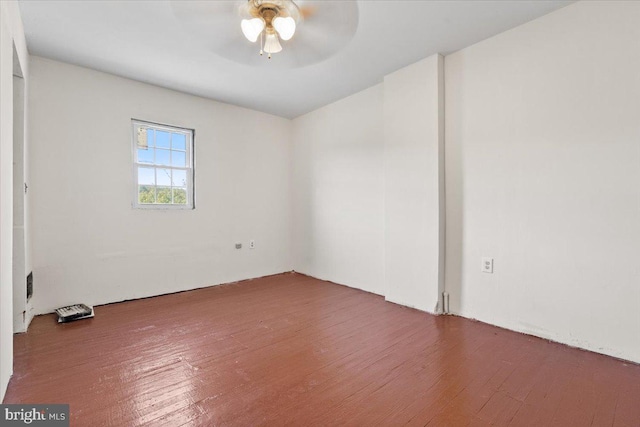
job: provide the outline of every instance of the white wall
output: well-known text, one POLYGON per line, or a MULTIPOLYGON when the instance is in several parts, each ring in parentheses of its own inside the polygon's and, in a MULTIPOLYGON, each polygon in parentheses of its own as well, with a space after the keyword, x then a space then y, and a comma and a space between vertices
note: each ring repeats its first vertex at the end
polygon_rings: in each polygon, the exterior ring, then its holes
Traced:
POLYGON ((451 296, 451 310, 461 315, 640 363, 640 153, 640 2, 580 2, 446 57, 447 280, 446 287, 451 296), (481 256, 495 258, 495 274, 480 273, 481 256))
POLYGON ((443 58, 439 55, 434 55, 384 77, 384 130, 385 152, 384 176, 385 182, 385 295, 387 300, 433 313, 440 311, 439 302, 443 287, 443 261, 440 254, 444 244, 443 192, 444 188, 441 161, 443 154, 443 58))
POLYGON ((439 299, 444 285, 443 274, 444 217, 442 168, 444 135, 443 57, 436 55, 386 76, 383 83, 293 120, 294 270, 313 276, 384 295, 387 300, 431 312, 437 312, 439 299))
POLYGON ((294 267, 296 271, 379 294, 384 294, 384 221, 383 132, 382 85, 378 85, 293 120, 293 177, 294 223, 294 267))
POLYGON ((31 115, 30 120, 33 232, 34 308, 39 314, 70 303, 98 304, 161 294, 292 270, 290 239, 291 206, 290 199, 291 130, 289 120, 164 89, 91 70, 32 56, 31 115), (132 177, 131 118, 196 129, 195 153, 196 169, 196 209, 175 211, 137 210, 132 208, 132 177), (256 249, 248 249, 249 239, 256 240, 256 249), (243 249, 235 250, 234 242, 244 243, 243 249))
POLYGON ((13 67, 14 47, 26 81, 28 81, 29 69, 28 56, 22 23, 17 3, 13 1, 1 1, 0 6, 0 95, 0 163, 0 298, 0 401, 3 400, 7 385, 13 370, 13 282, 12 262, 13 228, 13 67))

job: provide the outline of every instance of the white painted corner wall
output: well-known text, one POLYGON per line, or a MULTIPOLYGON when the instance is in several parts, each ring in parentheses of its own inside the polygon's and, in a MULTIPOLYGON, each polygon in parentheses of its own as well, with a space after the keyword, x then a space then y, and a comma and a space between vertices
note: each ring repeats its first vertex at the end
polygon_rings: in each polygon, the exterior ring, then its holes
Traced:
POLYGON ((37 313, 50 312, 57 307, 74 303, 101 304, 180 291, 284 272, 292 269, 290 244, 291 200, 290 196, 291 132, 289 120, 34 56, 31 63, 32 76, 30 122, 33 228, 34 306, 37 313), (195 164, 196 210, 144 210, 132 208, 133 187, 131 118, 195 129, 195 164), (250 239, 256 240, 256 249, 248 249, 250 239), (235 243, 243 243, 242 250, 235 249, 235 243))
POLYGON ((384 172, 385 192, 385 298, 389 301, 432 313, 441 312, 440 297, 444 288, 441 252, 444 237, 443 230, 443 199, 444 183, 441 174, 441 160, 444 154, 443 56, 434 55, 386 76, 384 80, 384 134, 385 156, 384 172))
POLYGON ((444 154, 444 111, 443 56, 435 55, 386 76, 382 83, 293 120, 294 266, 296 271, 382 295, 389 301, 434 313, 440 311, 439 301, 444 285, 443 233, 444 209, 444 178, 441 165, 444 154))
POLYGON ((6 388, 13 370, 13 253, 13 92, 14 47, 15 47, 16 59, 20 64, 25 82, 25 91, 28 91, 29 59, 23 27, 17 2, 13 1, 0 1, 0 95, 0 154, 0 340, 0 403, 4 398, 6 388))
POLYGON ((294 269, 305 274, 379 294, 384 294, 384 178, 382 173, 384 158, 382 85, 378 85, 292 120, 293 136, 293 237, 294 269))
POLYGON ((442 310, 437 301, 444 289, 450 294, 450 310, 455 314, 640 363, 640 204, 640 25, 640 2, 579 2, 445 57, 441 74, 434 72, 436 57, 429 58, 388 75, 382 84, 294 120, 294 241, 296 270, 384 295, 389 300, 430 312, 442 310), (380 241, 379 230, 358 235, 345 232, 356 222, 362 231, 378 223, 384 218, 385 239, 380 241), (494 257, 495 273, 480 273, 481 257, 494 257), (357 147, 359 158, 348 157, 357 167, 340 166, 341 152, 352 153, 357 147), (384 285, 369 276, 373 269, 377 278, 384 262, 384 285), (384 200, 384 209, 371 201, 373 194, 384 200), (355 183, 366 183, 368 192, 360 193, 355 183), (375 134, 367 143, 353 136, 375 134), (379 169, 381 143, 384 147, 383 169, 379 169))
POLYGON ((447 218, 446 287, 451 297, 451 311, 460 315, 640 363, 640 2, 584 2, 579 2, 445 57, 446 107, 446 158, 447 218), (494 274, 480 273, 482 256, 494 257, 494 274))

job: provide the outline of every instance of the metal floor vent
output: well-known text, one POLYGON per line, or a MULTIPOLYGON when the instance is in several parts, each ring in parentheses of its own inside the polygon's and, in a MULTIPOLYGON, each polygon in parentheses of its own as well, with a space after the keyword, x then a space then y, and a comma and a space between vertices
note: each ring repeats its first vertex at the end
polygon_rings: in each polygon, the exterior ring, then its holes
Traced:
POLYGON ((33 295, 33 274, 34 273, 30 272, 27 277, 26 280, 26 286, 27 302, 33 295))
POLYGON ((59 308, 55 310, 58 315, 58 323, 64 323, 72 321, 77 320, 94 317, 94 312, 93 307, 88 306, 84 304, 75 304, 68 306, 59 308))

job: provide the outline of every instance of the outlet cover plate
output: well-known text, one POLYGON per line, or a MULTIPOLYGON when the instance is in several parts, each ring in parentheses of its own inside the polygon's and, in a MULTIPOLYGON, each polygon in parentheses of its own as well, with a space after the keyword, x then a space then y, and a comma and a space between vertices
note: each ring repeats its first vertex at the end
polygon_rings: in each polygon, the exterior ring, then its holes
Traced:
POLYGON ((482 257, 482 262, 481 271, 484 273, 493 273, 493 258, 487 257, 482 257))

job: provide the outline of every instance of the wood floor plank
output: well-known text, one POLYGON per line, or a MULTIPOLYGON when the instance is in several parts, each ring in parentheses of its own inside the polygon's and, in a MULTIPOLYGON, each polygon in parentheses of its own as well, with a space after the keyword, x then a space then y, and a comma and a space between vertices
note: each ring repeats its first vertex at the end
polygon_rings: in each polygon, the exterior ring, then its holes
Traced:
POLYGON ((14 337, 15 367, 4 403, 70 403, 73 426, 218 426, 304 425, 465 426, 640 426, 640 366, 453 316, 434 316, 386 302, 379 296, 301 275, 289 273, 238 283, 97 307, 96 318, 60 325, 51 314, 33 320, 29 332, 14 337))

